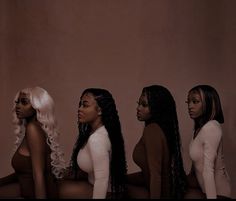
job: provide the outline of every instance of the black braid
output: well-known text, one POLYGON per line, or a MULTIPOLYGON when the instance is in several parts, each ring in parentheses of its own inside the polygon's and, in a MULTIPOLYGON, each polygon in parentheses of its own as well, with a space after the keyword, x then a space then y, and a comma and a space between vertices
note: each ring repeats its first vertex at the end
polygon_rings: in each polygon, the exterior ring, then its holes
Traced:
POLYGON ((176 108, 175 102, 171 94, 165 87, 158 85, 152 85, 143 89, 142 93, 147 95, 149 105, 151 113, 151 119, 146 123, 148 124, 154 122, 158 124, 163 130, 166 137, 172 160, 171 167, 172 189, 172 196, 175 198, 183 198, 186 187, 186 175, 184 170, 182 157, 181 154, 181 142, 178 123, 176 108))
MULTIPOLYGON (((112 194, 113 198, 117 198, 120 194, 120 193, 124 192, 125 184, 125 180, 127 172, 127 167, 125 153, 125 149, 123 137, 121 130, 121 127, 119 118, 115 103, 115 102, 112 96, 107 90, 103 89, 89 88, 84 91, 81 98, 84 94, 89 93, 93 94, 98 105, 101 109, 102 115, 102 121, 108 133, 109 138, 111 143, 111 148, 112 150, 111 155, 110 170, 112 194)), ((79 123, 79 137, 74 147, 74 150, 72 156, 72 165, 74 169, 78 168, 77 161, 77 156, 79 151, 86 143, 89 137, 91 129, 87 124, 86 128, 79 123)))

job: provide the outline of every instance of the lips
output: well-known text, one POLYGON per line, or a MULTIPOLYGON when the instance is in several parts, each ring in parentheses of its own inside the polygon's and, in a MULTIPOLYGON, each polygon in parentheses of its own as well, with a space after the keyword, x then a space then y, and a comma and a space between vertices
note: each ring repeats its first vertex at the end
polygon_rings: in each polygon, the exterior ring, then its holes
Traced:
POLYGON ((82 114, 78 114, 78 119, 77 120, 78 124, 81 123, 85 122, 84 121, 84 116, 82 114))
POLYGON ((79 113, 78 115, 78 119, 84 118, 83 117, 83 115, 79 113))
POLYGON ((16 115, 20 115, 22 113, 18 110, 16 110, 16 115))
POLYGON ((17 118, 21 119, 22 117, 23 119, 22 113, 20 111, 16 111, 16 114, 17 118))
POLYGON ((136 115, 138 119, 139 119, 143 116, 139 113, 136 114, 138 115, 136 115))
POLYGON ((196 114, 192 111, 189 111, 189 116, 191 117, 195 115, 196 114))

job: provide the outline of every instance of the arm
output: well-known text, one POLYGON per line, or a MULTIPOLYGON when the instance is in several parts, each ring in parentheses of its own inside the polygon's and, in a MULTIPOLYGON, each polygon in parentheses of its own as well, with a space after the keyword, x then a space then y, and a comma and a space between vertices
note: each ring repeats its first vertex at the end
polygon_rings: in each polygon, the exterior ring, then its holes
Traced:
MULTIPOLYGON (((162 186, 161 187, 162 181, 162 146, 163 140, 161 135, 163 135, 162 131, 158 125, 156 124, 151 124, 146 127, 145 126, 143 137, 144 135, 144 140, 146 151, 146 155, 148 164, 150 181, 149 187, 150 189, 150 198, 160 198, 162 186)), ((145 175, 145 178, 148 178, 148 175, 145 175)))
POLYGON ((13 173, 9 175, 2 178, 0 178, 0 186, 6 185, 12 183, 13 183, 18 181, 16 173, 13 173))
POLYGON ((32 162, 33 177, 34 181, 35 189, 35 198, 46 198, 46 190, 44 174, 45 169, 46 155, 46 140, 44 131, 42 130, 40 126, 34 123, 31 123, 27 125, 26 132, 26 138, 32 162))
POLYGON ((222 133, 220 128, 211 124, 204 127, 203 128, 202 133, 204 137, 203 146, 203 152, 204 156, 203 161, 203 177, 205 189, 205 193, 206 193, 208 199, 211 198, 216 199, 217 197, 216 187, 214 173, 214 164, 217 153, 217 150, 221 139, 222 133))
POLYGON ((106 198, 108 187, 110 172, 109 168, 110 164, 109 150, 110 150, 109 142, 107 142, 107 139, 103 138, 105 136, 90 136, 93 137, 89 141, 88 143, 92 159, 93 166, 94 170, 94 176, 95 182, 94 180, 93 198, 96 199, 102 199, 106 198))

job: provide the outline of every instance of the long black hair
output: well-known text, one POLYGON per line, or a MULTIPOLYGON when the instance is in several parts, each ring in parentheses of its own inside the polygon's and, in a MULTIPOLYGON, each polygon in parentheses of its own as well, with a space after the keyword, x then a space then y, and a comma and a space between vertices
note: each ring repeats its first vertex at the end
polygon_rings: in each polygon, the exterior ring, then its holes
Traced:
POLYGON ((203 106, 203 114, 198 118, 193 121, 195 122, 194 129, 196 131, 198 130, 203 126, 210 120, 215 120, 222 124, 224 123, 224 117, 221 105, 220 98, 216 90, 212 86, 206 85, 198 85, 194 87, 189 91, 189 95, 191 93, 198 93, 200 96, 202 100, 203 106))
MULTIPOLYGON (((93 95, 98 105, 101 109, 102 117, 102 122, 106 129, 111 143, 111 155, 110 168, 111 184, 112 196, 115 197, 119 196, 121 192, 124 192, 125 188, 125 180, 127 172, 127 167, 125 153, 125 149, 123 137, 121 130, 121 127, 119 118, 118 113, 115 102, 110 92, 104 89, 96 88, 88 88, 82 93, 81 98, 85 95, 89 93, 93 95)), ((76 171, 78 170, 77 157, 78 153, 83 146, 87 143, 88 139, 91 134, 91 128, 88 124, 84 124, 78 123, 79 131, 79 135, 77 140, 75 144, 71 159, 72 164, 72 168, 76 171)))
POLYGON ((176 105, 174 99, 169 90, 162 86, 158 85, 151 85, 153 86, 144 87, 141 93, 147 96, 149 108, 151 114, 151 118, 144 124, 157 123, 164 132, 167 141, 171 156, 171 170, 172 186, 171 188, 173 198, 183 198, 184 194, 186 190, 186 175, 184 169, 182 157, 181 152, 181 140, 179 130, 177 114, 176 109, 176 105))

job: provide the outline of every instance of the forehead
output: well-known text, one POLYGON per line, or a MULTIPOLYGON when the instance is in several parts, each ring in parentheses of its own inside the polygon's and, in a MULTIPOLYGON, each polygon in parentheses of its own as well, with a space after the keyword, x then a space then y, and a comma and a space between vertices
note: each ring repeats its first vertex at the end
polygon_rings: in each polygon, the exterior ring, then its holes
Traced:
POLYGON ((197 91, 191 91, 190 93, 189 91, 188 98, 202 99, 201 98, 201 94, 197 91))
POLYGON ((145 92, 140 95, 140 99, 147 99, 147 94, 145 92))
POLYGON ((29 98, 27 94, 23 92, 20 92, 19 97, 17 98, 22 99, 28 99, 29 98))
POLYGON ((141 101, 148 102, 147 94, 146 93, 142 93, 140 96, 139 100, 141 101))
POLYGON ((88 93, 84 94, 81 98, 81 101, 91 102, 92 104, 92 102, 96 102, 94 95, 90 93, 88 93))

